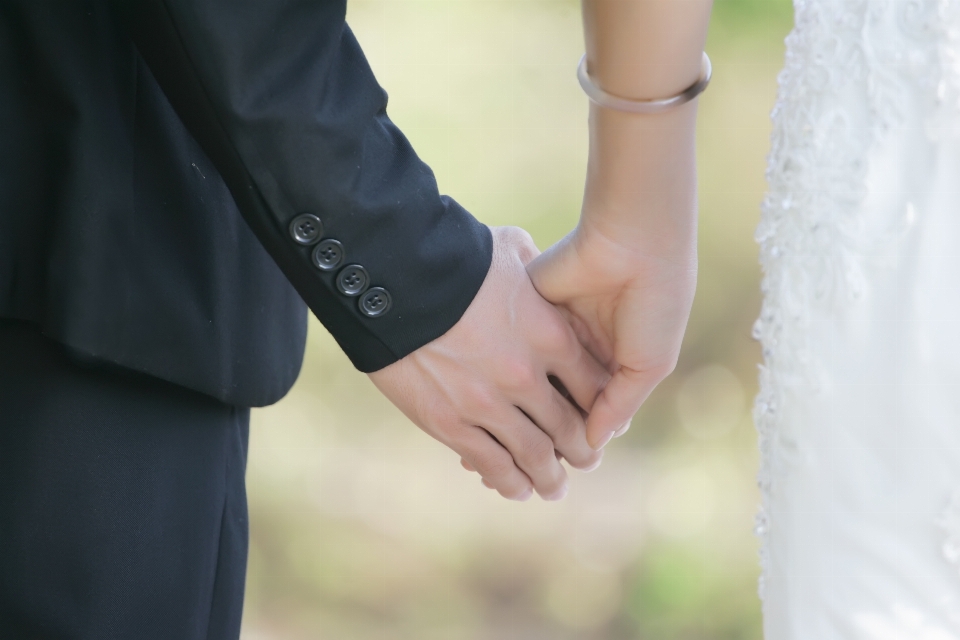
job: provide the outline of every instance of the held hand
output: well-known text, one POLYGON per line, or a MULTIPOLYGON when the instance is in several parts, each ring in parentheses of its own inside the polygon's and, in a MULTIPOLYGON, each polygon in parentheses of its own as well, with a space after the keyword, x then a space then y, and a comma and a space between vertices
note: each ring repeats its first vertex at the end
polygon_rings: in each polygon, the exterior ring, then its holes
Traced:
POLYGON ((624 241, 626 234, 610 228, 603 230, 590 226, 589 217, 585 216, 579 227, 528 265, 530 276, 540 294, 564 311, 583 345, 614 374, 592 407, 588 420, 588 440, 598 450, 614 435, 625 431, 634 415, 657 384, 674 369, 695 291, 697 267, 695 225, 679 239, 673 238, 668 252, 645 248, 644 243, 624 241))
POLYGON ((566 472, 558 459, 561 454, 574 468, 589 469, 599 464, 601 453, 588 446, 583 415, 552 386, 547 376, 556 376, 579 406, 589 410, 610 375, 582 346, 561 313, 540 297, 530 281, 524 266, 539 253, 527 233, 514 227, 493 228, 493 261, 481 289, 459 322, 444 335, 369 377, 377 387, 420 428, 458 453, 466 468, 478 470, 484 482, 505 497, 524 501, 535 491, 545 499, 561 499, 567 490, 566 472))

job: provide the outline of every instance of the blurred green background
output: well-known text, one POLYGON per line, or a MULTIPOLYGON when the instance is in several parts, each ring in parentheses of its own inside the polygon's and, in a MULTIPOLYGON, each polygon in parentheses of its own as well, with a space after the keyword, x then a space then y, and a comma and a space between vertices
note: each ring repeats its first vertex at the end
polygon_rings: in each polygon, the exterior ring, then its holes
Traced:
MULTIPOLYGON (((352 367, 320 324, 311 324, 308 350, 301 378, 286 400, 254 414, 248 472, 251 544, 243 639, 479 640, 652 639, 757 639, 761 638, 753 516, 756 506, 756 441, 750 415, 759 350, 749 334, 759 307, 757 251, 752 239, 764 187, 763 172, 783 40, 793 21, 789 0, 717 0, 707 49, 714 62, 715 80, 701 102, 699 140, 701 219, 699 288, 679 366, 649 400, 627 434, 609 445, 602 467, 589 474, 572 471, 570 495, 560 503, 504 501, 460 468, 458 457, 415 428, 352 367)), ((585 169, 587 104, 573 73, 583 48, 578 1, 566 0, 351 0, 348 18, 391 102, 390 113, 437 175, 441 187, 488 224, 523 225, 544 249, 569 231, 577 220, 585 169)))

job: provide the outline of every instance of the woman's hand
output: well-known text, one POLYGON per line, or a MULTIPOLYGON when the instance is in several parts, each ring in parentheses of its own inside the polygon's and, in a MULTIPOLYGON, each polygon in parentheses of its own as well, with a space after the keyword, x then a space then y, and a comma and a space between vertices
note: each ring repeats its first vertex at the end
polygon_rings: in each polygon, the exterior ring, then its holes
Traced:
MULTIPOLYGON (((588 416, 589 443, 599 448, 625 427, 654 387, 674 368, 692 302, 696 279, 696 183, 694 137, 697 100, 660 114, 643 115, 590 106, 590 150, 583 210, 578 228, 530 265, 530 274, 540 294, 563 309, 587 348, 614 374, 588 416)), ((663 2, 658 0, 582 0, 588 72, 607 93, 633 100, 656 99, 676 95, 692 85, 699 75, 712 1, 663 2)))
POLYGON ((659 115, 638 115, 592 106, 590 117, 590 150, 581 220, 574 231, 527 266, 539 294, 562 309, 583 344, 613 375, 589 413, 588 442, 598 450, 615 434, 623 431, 655 386, 675 368, 695 292, 697 261, 696 247, 697 215, 695 149, 696 100, 659 115))
POLYGON ((589 469, 598 465, 602 454, 588 445, 583 414, 553 386, 547 376, 555 376, 578 405, 588 411, 610 375, 582 346, 561 313, 537 294, 524 266, 539 253, 527 233, 514 227, 493 228, 494 250, 490 271, 473 302, 459 322, 444 335, 393 364, 369 376, 377 387, 420 428, 458 453, 465 467, 479 472, 485 484, 510 499, 525 500, 536 490, 545 500, 561 499, 567 492, 566 473, 558 458, 562 455, 574 468, 589 469))
POLYGON ((598 450, 614 435, 625 431, 634 415, 656 385, 675 368, 695 289, 697 264, 695 238, 691 238, 687 250, 670 256, 651 255, 582 225, 527 266, 532 280, 542 296, 562 309, 582 342, 613 376, 591 408, 588 420, 588 442, 598 450))

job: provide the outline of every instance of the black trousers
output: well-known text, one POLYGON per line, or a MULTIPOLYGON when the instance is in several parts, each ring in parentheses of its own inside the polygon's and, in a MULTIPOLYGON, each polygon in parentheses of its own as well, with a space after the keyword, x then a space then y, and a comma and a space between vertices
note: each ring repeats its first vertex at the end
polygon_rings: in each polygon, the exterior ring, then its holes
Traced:
POLYGON ((138 373, 81 362, 27 324, 0 321, 0 638, 181 640, 238 638, 241 618, 248 536, 244 475, 250 410, 228 406, 206 396, 138 373))

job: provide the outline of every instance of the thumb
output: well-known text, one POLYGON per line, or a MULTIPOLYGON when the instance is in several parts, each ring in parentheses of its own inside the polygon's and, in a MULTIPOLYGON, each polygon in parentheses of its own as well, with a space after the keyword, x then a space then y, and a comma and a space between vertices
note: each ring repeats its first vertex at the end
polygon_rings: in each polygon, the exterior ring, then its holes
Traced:
POLYGON ((552 303, 558 304, 570 299, 583 278, 583 273, 579 258, 568 236, 549 248, 527 264, 527 271, 534 286, 543 298, 552 303))
POLYGON ((637 370, 621 366, 614 374, 598 397, 593 406, 587 420, 587 440, 592 448, 599 450, 610 440, 615 432, 631 420, 662 377, 651 372, 637 370))

